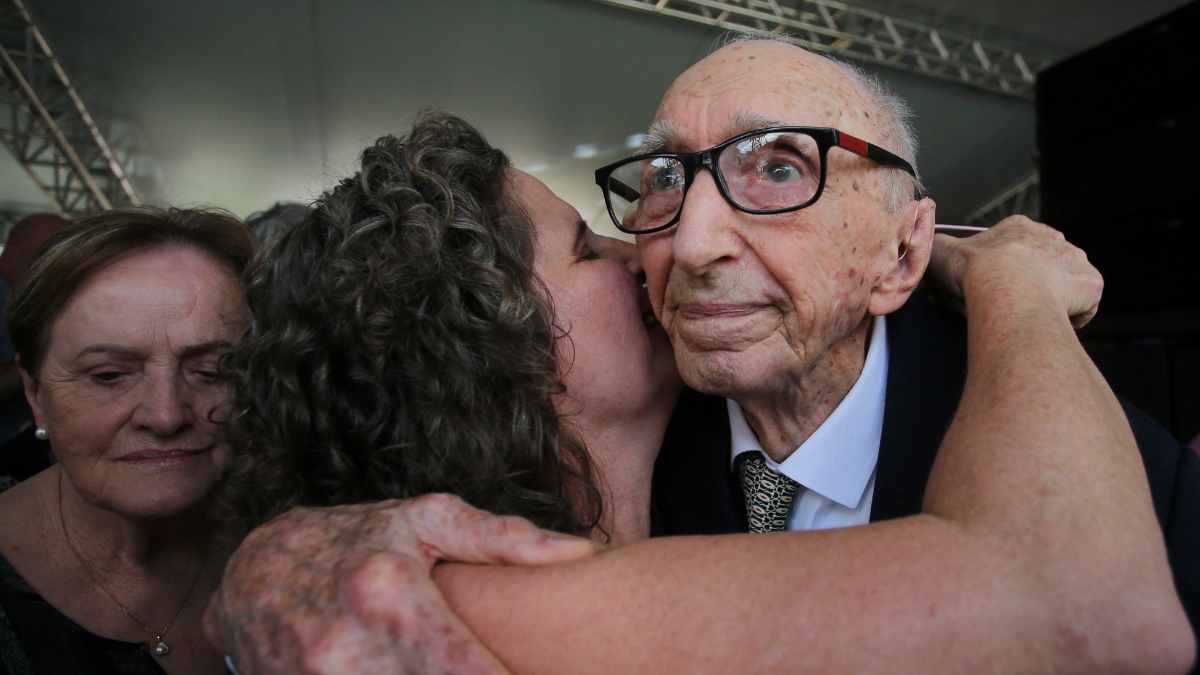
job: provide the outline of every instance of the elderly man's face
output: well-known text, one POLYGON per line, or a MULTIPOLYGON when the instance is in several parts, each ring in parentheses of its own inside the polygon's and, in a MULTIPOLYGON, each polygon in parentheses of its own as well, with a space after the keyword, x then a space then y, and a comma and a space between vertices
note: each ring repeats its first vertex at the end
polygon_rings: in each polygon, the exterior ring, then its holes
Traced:
MULTIPOLYGON (((868 313, 887 314, 904 302, 893 291, 894 273, 905 244, 923 212, 932 225, 932 203, 910 202, 890 213, 885 200, 892 170, 835 147, 828 152, 826 189, 817 204, 795 212, 766 216, 739 212, 723 200, 709 171, 699 171, 688 193, 678 225, 669 231, 638 237, 653 307, 670 337, 683 379, 697 389, 737 398, 772 393, 819 367, 860 368, 863 355, 825 359, 832 347, 855 333, 861 339, 868 313)), ((889 145, 874 121, 879 112, 836 65, 792 47, 767 41, 731 44, 691 68, 672 85, 656 113, 656 124, 668 131, 668 150, 693 151, 710 147, 738 133, 767 123, 834 127, 883 146, 889 145)))

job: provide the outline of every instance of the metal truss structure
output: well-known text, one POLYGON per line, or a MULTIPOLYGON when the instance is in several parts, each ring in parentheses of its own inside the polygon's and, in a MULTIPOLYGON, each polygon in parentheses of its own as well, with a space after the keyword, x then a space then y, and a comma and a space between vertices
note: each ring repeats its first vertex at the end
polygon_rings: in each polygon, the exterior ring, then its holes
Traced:
POLYGON ((1038 220, 1040 216, 1040 179, 1036 170, 979 208, 968 216, 966 224, 984 226, 991 226, 1008 216, 1019 214, 1038 220))
POLYGON ((672 17, 733 31, 763 35, 788 34, 810 49, 844 58, 886 66, 1024 99, 1032 99, 1036 73, 1051 63, 1052 59, 1027 55, 1016 50, 936 28, 932 26, 831 0, 593 0, 603 4, 672 17))
POLYGON ((23 0, 0 0, 0 78, 9 86, 0 91, 0 139, 35 182, 65 214, 77 215, 140 202, 138 197, 116 155, 54 55, 23 0))

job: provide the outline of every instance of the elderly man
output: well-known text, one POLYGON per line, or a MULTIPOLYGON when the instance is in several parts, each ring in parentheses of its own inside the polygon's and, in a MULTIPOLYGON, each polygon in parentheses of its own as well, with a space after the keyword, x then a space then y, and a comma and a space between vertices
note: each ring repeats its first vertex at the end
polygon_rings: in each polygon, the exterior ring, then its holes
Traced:
MULTIPOLYGON (((648 137, 647 155, 617 163, 598 171, 615 223, 637 237, 655 311, 670 336, 682 377, 693 389, 722 398, 700 397, 681 407, 655 478, 662 532, 673 534, 761 529, 740 507, 742 487, 753 480, 777 482, 798 493, 785 525, 794 530, 854 525, 919 512, 926 477, 962 390, 963 336, 920 294, 909 301, 930 256, 934 225, 934 201, 924 197, 913 164, 916 146, 904 104, 858 71, 777 40, 735 42, 686 71, 665 94, 648 137), (645 193, 635 197, 623 180, 631 171, 639 173, 645 193), (741 465, 742 483, 727 480, 730 465, 741 465), (699 487, 709 498, 688 499, 699 487)), ((1190 457, 1150 421, 1131 411, 1156 490, 1164 500, 1173 496, 1177 464, 1183 478, 1175 512, 1161 512, 1171 543, 1200 569, 1196 540, 1183 528, 1196 525, 1198 481, 1190 457)), ((1186 592, 1196 592, 1200 582, 1179 560, 1186 592)))
MULTIPOLYGON (((677 78, 660 104, 643 154, 597 172, 616 226, 637 235, 655 312, 670 336, 683 381, 706 395, 686 399, 679 407, 655 473, 655 497, 658 534, 699 534, 780 529, 803 530, 857 525, 919 512, 934 454, 962 394, 965 343, 959 326, 920 294, 910 299, 931 253, 935 203, 924 197, 913 164, 916 146, 905 105, 855 68, 817 56, 780 40, 733 42, 677 78), (633 190, 621 179, 636 173, 633 190)), ((1195 622, 1200 604, 1200 463, 1163 430, 1136 411, 1127 410, 1144 456, 1180 593, 1195 622)))
MULTIPOLYGON (((976 378, 993 378, 1010 396, 965 395, 956 423, 972 420, 974 433, 942 439, 963 389, 963 326, 911 295, 925 271, 933 240, 934 204, 916 194, 911 146, 894 103, 853 71, 788 45, 755 41, 727 46, 685 72, 662 99, 646 153, 597 172, 618 227, 637 233, 654 310, 673 341, 681 373, 690 386, 655 476, 656 523, 662 534, 829 528, 927 511, 891 524, 798 536, 678 538, 633 545, 569 565, 534 568, 445 566, 437 578, 451 605, 506 665, 519 672, 850 672, 1186 669, 1194 651, 1165 567, 1140 467, 1112 441, 1129 433, 1110 394, 1091 396, 1099 379, 1076 344, 1050 354, 1034 348, 1036 331, 1006 333, 1012 343, 971 342, 974 351, 1021 349, 1036 361, 972 362, 976 378), (1042 377, 1001 385, 1008 374, 1048 368, 1080 400, 1062 401, 1042 377), (943 522, 938 513, 973 494, 976 485, 980 519, 943 522), (1037 448, 1058 429, 1064 451, 1004 456, 1009 437, 1037 448), (930 461, 941 443, 951 470, 921 503, 930 461), (962 444, 995 447, 994 463, 960 463, 962 444), (1069 535, 1093 554, 1073 557, 1055 544, 1069 535), (980 473, 1015 477, 1000 489, 979 483, 980 473), (1029 395, 1024 411, 1012 392, 1029 395)), ((505 539, 478 534, 495 526, 478 513, 445 518, 446 500, 300 513, 254 537, 239 555, 217 607, 226 643, 257 673, 303 667, 310 671, 491 672, 457 625, 441 616, 422 577, 436 557, 508 563, 552 559, 528 530, 505 539), (298 578, 322 580, 317 591, 258 589, 287 557, 309 556, 298 578), (339 527, 363 533, 369 555, 327 551, 328 531, 339 527), (437 524, 467 524, 457 535, 438 531, 437 524)), ((1044 312, 1038 302, 1022 303, 1020 260, 1002 254, 982 277, 969 274, 968 307, 982 286, 999 305, 1032 318, 1044 312)), ((1012 319, 986 311, 971 318, 973 332, 1012 319)), ((950 248, 967 265, 971 248, 950 248)), ((1061 337, 1062 325, 1037 324, 1061 337)))
MULTIPOLYGON (((934 203, 920 193, 914 162, 915 144, 904 107, 856 70, 779 42, 748 41, 731 45, 681 75, 664 97, 648 137, 647 154, 601 169, 602 185, 618 228, 637 234, 654 309, 670 336, 683 380, 696 390, 722 397, 685 406, 687 421, 668 443, 657 483, 663 531, 677 533, 711 530, 717 523, 703 524, 725 506, 719 499, 680 509, 683 493, 699 484, 725 487, 727 472, 697 461, 697 448, 706 461, 737 465, 747 495, 778 494, 776 515, 751 507, 751 530, 826 528, 867 523, 872 514, 897 515, 918 512, 928 462, 916 485, 916 500, 904 505, 885 503, 873 509, 881 432, 898 428, 896 415, 884 416, 887 403, 949 399, 951 411, 958 392, 913 387, 913 378, 925 374, 919 354, 892 357, 886 317, 905 305, 924 272, 933 241, 934 203), (634 197, 625 181, 637 172, 643 192, 634 197), (904 386, 909 393, 886 398, 887 383, 904 386), (778 65, 769 69, 755 66, 757 60, 778 65)), ((903 436, 932 460, 941 429, 913 439, 910 426, 903 436)), ((896 316, 902 340, 920 329, 920 320, 896 316)), ((744 511, 733 507, 731 523, 744 530, 744 511)), ((902 423, 917 424, 921 407, 913 406, 902 423)))

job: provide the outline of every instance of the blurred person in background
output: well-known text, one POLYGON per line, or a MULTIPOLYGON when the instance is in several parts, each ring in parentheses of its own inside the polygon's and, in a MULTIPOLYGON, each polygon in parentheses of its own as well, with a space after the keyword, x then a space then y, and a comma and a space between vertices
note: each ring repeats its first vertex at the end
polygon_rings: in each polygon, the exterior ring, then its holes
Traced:
POLYGON ((0 253, 0 476, 11 476, 17 479, 26 478, 49 465, 50 459, 33 437, 32 415, 26 402, 7 322, 7 306, 13 290, 20 284, 37 252, 54 233, 69 222, 61 216, 50 213, 36 213, 22 218, 13 225, 0 253))
POLYGON ((217 364, 244 332, 247 315, 238 277, 252 255, 253 242, 243 223, 222 211, 119 209, 87 217, 59 231, 50 241, 9 303, 9 321, 24 389, 37 425, 37 438, 47 444, 57 463, 0 494, 0 673, 191 674, 223 672, 222 661, 200 630, 201 613, 235 541, 210 513, 211 496, 231 458, 222 423, 227 416, 227 388, 217 364))
POLYGON ((312 209, 307 205, 295 202, 278 202, 266 210, 252 214, 245 221, 255 239, 260 246, 268 244, 290 228, 299 224, 307 217, 312 209))

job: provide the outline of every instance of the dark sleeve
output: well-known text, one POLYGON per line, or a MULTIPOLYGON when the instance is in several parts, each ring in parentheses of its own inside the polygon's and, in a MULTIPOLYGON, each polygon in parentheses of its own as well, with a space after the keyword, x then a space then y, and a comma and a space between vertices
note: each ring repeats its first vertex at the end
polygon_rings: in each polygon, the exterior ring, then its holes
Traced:
POLYGON ((1183 603, 1193 627, 1193 633, 1200 627, 1200 455, 1190 449, 1184 448, 1177 479, 1174 499, 1168 524, 1164 529, 1172 566, 1183 603))
POLYGON ((1158 519, 1164 534, 1169 560, 1180 597, 1195 632, 1200 623, 1200 456, 1180 443, 1163 427, 1130 404, 1122 400, 1144 462, 1158 519))
MULTIPOLYGON (((24 675, 32 673, 29 661, 11 624, 2 602, 0 602, 0 675, 24 675)), ((7 562, 0 559, 0 565, 7 567, 7 562)))

